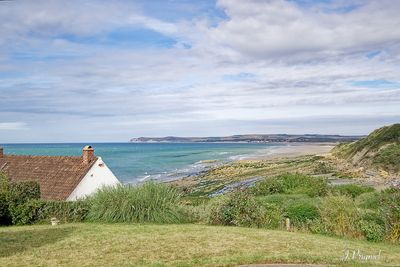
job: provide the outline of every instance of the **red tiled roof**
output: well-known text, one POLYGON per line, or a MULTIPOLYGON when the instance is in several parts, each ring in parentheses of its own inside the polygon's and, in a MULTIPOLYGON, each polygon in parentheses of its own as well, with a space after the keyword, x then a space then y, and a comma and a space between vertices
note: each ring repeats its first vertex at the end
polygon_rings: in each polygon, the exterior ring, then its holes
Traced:
POLYGON ((14 182, 27 181, 35 181, 40 184, 41 196, 42 199, 53 200, 66 200, 93 165, 97 159, 97 157, 91 158, 88 164, 84 164, 82 157, 76 156, 38 156, 16 155, 3 155, 0 159, 0 172, 2 172, 14 182))

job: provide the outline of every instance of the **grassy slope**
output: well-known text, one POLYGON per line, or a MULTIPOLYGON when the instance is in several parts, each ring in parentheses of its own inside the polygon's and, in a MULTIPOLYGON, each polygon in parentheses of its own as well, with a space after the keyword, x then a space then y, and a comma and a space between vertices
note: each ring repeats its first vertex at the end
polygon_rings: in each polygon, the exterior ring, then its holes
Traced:
MULTIPOLYGON (((370 243, 362 241, 348 240, 308 234, 235 227, 219 227, 196 225, 137 225, 115 224, 67 224, 55 227, 47 226, 32 226, 0 228, 0 266, 139 266, 221 266, 251 263, 301 262, 312 263, 327 263, 343 265, 340 259, 346 249, 359 250, 365 254, 375 254, 382 250, 381 261, 374 261, 372 266, 400 266, 400 246, 370 243)), ((350 262, 345 266, 366 266, 365 263, 350 262)))
POLYGON ((386 170, 396 172, 400 171, 400 162, 398 158, 400 155, 400 124, 394 124, 394 125, 382 127, 374 131, 366 137, 355 142, 338 146, 333 149, 333 154, 341 158, 352 160, 353 163, 359 165, 380 167, 386 170))

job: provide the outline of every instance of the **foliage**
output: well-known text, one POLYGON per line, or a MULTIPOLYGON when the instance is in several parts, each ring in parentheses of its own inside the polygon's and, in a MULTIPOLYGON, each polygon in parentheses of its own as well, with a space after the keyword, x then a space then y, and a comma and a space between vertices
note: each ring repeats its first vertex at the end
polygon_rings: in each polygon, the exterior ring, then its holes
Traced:
POLYGON ((30 200, 36 200, 40 198, 40 187, 38 182, 27 181, 23 182, 10 183, 8 192, 6 193, 7 197, 6 197, 9 207, 9 211, 13 224, 20 225, 28 224, 34 222, 36 219, 36 211, 39 207, 39 203, 30 200))
POLYGON ((31 199, 39 199, 40 197, 40 187, 38 183, 33 181, 26 181, 24 182, 20 182, 10 183, 9 192, 8 196, 9 198, 10 203, 19 204, 23 203, 31 199))
POLYGON ((381 214, 384 219, 387 236, 387 239, 393 242, 400 242, 400 188, 391 188, 382 192, 381 203, 381 214))
POLYGON ((328 196, 322 200, 319 210, 321 221, 324 227, 324 232, 340 236, 355 237, 362 236, 358 228, 358 223, 360 215, 355 204, 353 199, 347 196, 328 196))
POLYGON ((252 227, 262 227, 265 223, 265 213, 264 209, 260 206, 255 197, 247 191, 238 190, 228 195, 219 198, 212 202, 209 211, 208 221, 210 224, 223 225, 230 225, 252 227))
POLYGON ((259 197, 260 204, 261 202, 264 207, 277 207, 274 209, 279 211, 279 219, 280 217, 279 225, 284 217, 289 217, 291 220, 293 225, 297 227, 304 227, 305 224, 312 220, 314 220, 319 217, 319 212, 317 206, 319 199, 315 198, 311 198, 307 195, 301 194, 275 194, 259 197))
POLYGON ((12 222, 11 216, 9 212, 9 205, 7 197, 8 192, 9 188, 9 181, 7 177, 3 174, 0 171, 0 225, 10 225, 12 222))
POLYGON ((77 201, 40 201, 40 207, 37 211, 37 219, 40 221, 46 220, 47 221, 53 217, 57 218, 61 222, 81 222, 85 220, 88 214, 90 206, 88 201, 84 200, 77 201))
POLYGON ((31 224, 35 222, 39 219, 38 215, 39 211, 43 204, 42 202, 36 199, 30 199, 26 201, 18 204, 14 206, 15 205, 10 205, 10 211, 12 218, 12 220, 13 224, 18 225, 24 225, 31 224))
POLYGON ((380 206, 380 200, 381 196, 379 192, 373 191, 374 192, 369 192, 361 194, 355 198, 356 205, 360 208, 366 209, 370 209, 377 210, 380 206))
POLYGON ((274 177, 270 178, 266 178, 258 182, 252 189, 255 194, 260 196, 264 195, 280 193, 289 194, 305 194, 311 197, 320 196, 326 195, 328 187, 327 183, 325 179, 319 177, 315 177, 298 173, 287 173, 274 177))
POLYGON ((105 222, 143 222, 166 223, 175 223, 184 222, 186 219, 179 204, 180 200, 180 194, 173 188, 164 184, 150 182, 137 186, 121 186, 104 188, 98 191, 94 196, 89 199, 90 203, 90 210, 87 218, 90 221, 105 222))
POLYGON ((331 190, 333 194, 341 195, 345 195, 355 198, 360 195, 366 193, 370 192, 374 192, 376 190, 372 187, 359 185, 353 184, 347 184, 345 185, 341 185, 333 186, 332 185, 331 190))
POLYGON ((373 221, 364 220, 360 220, 359 225, 361 231, 363 235, 369 241, 378 242, 383 240, 385 236, 385 227, 373 221))
POLYGON ((267 195, 258 197, 259 201, 262 203, 269 203, 278 205, 283 208, 285 207, 292 202, 313 201, 315 202, 316 199, 314 199, 304 194, 273 194, 271 195, 267 195))
POLYGON ((263 205, 265 212, 265 227, 266 227, 270 229, 276 229, 280 227, 281 227, 284 217, 284 212, 282 208, 279 205, 270 203, 263 203, 263 205))
POLYGON ((290 218, 294 226, 296 226, 300 227, 304 225, 308 222, 316 219, 319 218, 319 211, 315 204, 313 204, 309 202, 300 202, 296 203, 294 202, 284 209, 287 217, 290 218))

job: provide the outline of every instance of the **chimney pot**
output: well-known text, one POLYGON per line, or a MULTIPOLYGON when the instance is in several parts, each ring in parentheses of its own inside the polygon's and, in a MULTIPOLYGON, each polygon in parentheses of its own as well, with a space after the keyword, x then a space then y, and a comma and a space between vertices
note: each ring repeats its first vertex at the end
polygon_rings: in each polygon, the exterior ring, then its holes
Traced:
POLYGON ((88 145, 83 148, 82 160, 83 158, 83 163, 88 164, 94 156, 94 150, 92 146, 91 146, 88 145))

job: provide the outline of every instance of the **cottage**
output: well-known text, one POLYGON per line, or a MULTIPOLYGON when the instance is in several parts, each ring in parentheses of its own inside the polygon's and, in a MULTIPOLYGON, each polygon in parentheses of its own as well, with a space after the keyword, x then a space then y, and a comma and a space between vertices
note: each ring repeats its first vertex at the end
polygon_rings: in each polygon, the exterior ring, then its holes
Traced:
POLYGON ((8 155, 3 153, 3 148, 0 148, 0 171, 9 177, 12 182, 29 181, 37 181, 40 185, 42 199, 51 200, 76 200, 92 194, 100 188, 104 186, 114 186, 120 183, 116 177, 106 165, 101 158, 94 155, 94 149, 90 146, 84 146, 82 156, 41 156, 19 155, 8 155))

